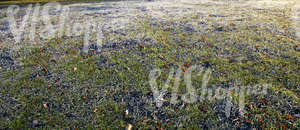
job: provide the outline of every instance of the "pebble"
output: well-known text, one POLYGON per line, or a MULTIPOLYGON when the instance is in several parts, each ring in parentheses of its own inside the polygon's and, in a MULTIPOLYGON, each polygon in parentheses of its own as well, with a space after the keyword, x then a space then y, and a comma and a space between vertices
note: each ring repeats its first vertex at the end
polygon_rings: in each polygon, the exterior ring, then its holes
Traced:
POLYGON ((224 31, 224 28, 222 27, 217 27, 216 30, 219 31, 224 31))
POLYGON ((33 120, 32 125, 34 127, 38 126, 38 122, 39 124, 38 120, 33 120))
POLYGON ((129 113, 129 111, 127 109, 125 112, 125 117, 128 117, 129 113))
POLYGON ((210 14, 209 17, 226 17, 222 15, 210 14))
POLYGON ((8 31, 10 29, 7 27, 0 27, 0 31, 8 31))

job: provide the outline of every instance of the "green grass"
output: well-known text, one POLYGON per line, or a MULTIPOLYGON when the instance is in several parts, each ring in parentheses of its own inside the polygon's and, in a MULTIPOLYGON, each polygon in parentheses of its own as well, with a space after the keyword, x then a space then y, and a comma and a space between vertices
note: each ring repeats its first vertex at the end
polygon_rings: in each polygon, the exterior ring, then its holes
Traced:
MULTIPOLYGON (((1 102, 8 106, 12 105, 16 108, 5 107, 5 112, 10 116, 9 120, 2 116, 0 124, 0 128, 10 128, 14 129, 29 128, 34 120, 38 120, 39 125, 33 127, 42 128, 97 128, 102 129, 125 128, 127 124, 132 124, 134 128, 147 129, 161 128, 166 129, 183 128, 195 129, 200 128, 252 128, 295 129, 299 128, 300 119, 295 117, 291 119, 288 115, 299 113, 299 85, 300 81, 299 58, 300 52, 294 51, 293 46, 298 44, 294 39, 288 36, 275 35, 269 32, 265 31, 267 27, 258 28, 244 23, 236 23, 234 27, 230 25, 231 21, 222 25, 225 31, 204 34, 198 33, 189 34, 184 32, 181 26, 172 25, 171 30, 177 33, 172 33, 167 27, 158 22, 140 20, 141 24, 136 31, 141 32, 152 39, 151 45, 141 42, 136 45, 115 49, 107 48, 102 50, 100 54, 95 54, 91 49, 89 55, 80 53, 84 41, 64 40, 60 37, 51 40, 42 47, 30 49, 25 47, 18 51, 22 64, 12 71, 3 73, 0 91, 1 95, 1 102), (238 97, 233 98, 234 107, 230 118, 226 118, 221 108, 215 109, 216 106, 221 106, 226 100, 207 100, 193 104, 167 105, 157 109, 154 104, 142 105, 130 100, 136 99, 141 103, 153 100, 148 79, 149 72, 154 68, 162 68, 162 75, 157 82, 161 87, 164 83, 171 67, 181 66, 184 71, 188 65, 203 65, 209 63, 213 74, 208 86, 212 88, 228 85, 237 80, 243 85, 253 86, 257 84, 272 83, 267 95, 262 96, 246 95, 246 117, 240 117, 237 110, 238 97), (146 96, 146 100, 135 96, 140 94, 146 96), (136 115, 147 111, 151 112, 144 115, 136 115), (125 116, 125 110, 129 110, 129 115, 125 116), (105 58, 105 62, 97 63, 105 58), (206 40, 199 40, 204 36, 206 40), (46 109, 42 104, 47 104, 46 109), (155 117, 161 114, 163 117, 155 117)), ((283 25, 289 27, 291 23, 285 18, 273 17, 277 23, 281 23, 278 28, 286 30, 286 35, 290 33, 283 25)), ((192 80, 195 87, 200 89, 202 82, 200 77, 193 75, 192 80)), ((127 34, 126 36, 120 36, 122 41, 134 39, 139 39, 134 35, 127 34)), ((184 83, 180 82, 179 96, 186 92, 184 83)), ((254 20, 249 23, 264 23, 265 21, 254 20)), ((213 25, 209 28, 214 30, 217 26, 213 25)), ((170 94, 165 99, 170 102, 170 94)), ((193 19, 180 19, 184 21, 193 19)))

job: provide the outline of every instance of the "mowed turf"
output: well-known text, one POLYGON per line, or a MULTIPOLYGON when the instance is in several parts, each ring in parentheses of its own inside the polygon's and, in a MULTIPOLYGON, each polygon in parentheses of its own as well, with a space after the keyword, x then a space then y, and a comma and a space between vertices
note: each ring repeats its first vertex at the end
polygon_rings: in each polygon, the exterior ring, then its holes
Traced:
MULTIPOLYGON (((29 128, 84 128, 115 129, 124 128, 130 123, 134 129, 169 129, 180 128, 224 129, 228 128, 245 129, 257 128, 274 129, 298 129, 300 120, 298 115, 300 111, 299 105, 300 69, 300 60, 299 43, 293 29, 293 23, 289 18, 291 13, 289 8, 253 9, 252 15, 233 20, 217 15, 210 15, 204 18, 195 14, 181 19, 151 20, 146 16, 133 22, 139 23, 134 30, 129 31, 123 35, 108 34, 107 37, 118 39, 116 43, 106 39, 102 47, 98 47, 94 44, 90 46, 88 54, 83 52, 83 37, 55 37, 39 47, 33 48, 22 47, 16 51, 4 47, 0 49, 1 58, 0 111, 0 128, 5 129, 10 128, 14 129, 29 128), (158 86, 163 86, 167 79, 170 69, 179 67, 184 71, 193 65, 198 65, 213 71, 207 87, 212 89, 245 86, 251 87, 260 84, 271 84, 266 95, 245 95, 245 115, 241 117, 238 109, 239 97, 233 96, 232 101, 233 105, 230 116, 226 118, 224 110, 226 99, 200 101, 190 104, 181 101, 175 105, 170 103, 174 78, 171 78, 171 84, 168 88, 162 107, 157 107, 155 103, 149 82, 149 73, 154 69, 161 69, 162 73, 157 80, 158 86), (197 22, 198 28, 184 23, 197 22), (226 21, 221 24, 215 24, 215 20, 226 21), (264 17, 256 18, 256 14, 264 17)), ((202 84, 202 75, 192 73, 192 83, 195 88, 200 89, 202 84)), ((177 95, 181 96, 187 92, 186 85, 182 76, 177 95)), ((201 95, 200 91, 196 94, 201 95)))

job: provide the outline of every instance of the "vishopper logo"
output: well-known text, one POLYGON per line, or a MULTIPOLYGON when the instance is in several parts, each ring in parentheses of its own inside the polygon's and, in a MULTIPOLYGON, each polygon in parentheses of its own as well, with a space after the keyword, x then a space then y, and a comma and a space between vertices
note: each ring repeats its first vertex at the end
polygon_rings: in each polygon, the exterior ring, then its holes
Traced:
MULTIPOLYGON (((104 18, 100 14, 107 12, 107 10, 101 9, 107 6, 101 4, 90 7, 92 5, 87 5, 82 8, 78 7, 75 5, 62 5, 56 2, 45 3, 42 7, 39 3, 35 4, 30 4, 25 7, 21 7, 17 5, 12 5, 7 8, 7 19, 9 30, 9 34, 11 34, 13 41, 7 44, 13 44, 13 49, 19 49, 21 46, 34 47, 42 45, 44 41, 50 40, 54 38, 71 37, 78 37, 82 38, 84 43, 83 50, 86 53, 88 53, 89 47, 93 44, 97 46, 97 48, 101 48, 104 43, 104 40, 107 39, 104 33, 114 32, 119 31, 123 29, 130 23, 129 17, 125 17, 120 20, 111 20, 117 23, 109 22, 104 18), (97 18, 93 17, 93 15, 97 15, 97 18), (118 26, 111 25, 113 24, 118 24, 118 26)), ((124 8, 122 12, 118 12, 117 16, 118 15, 123 14, 128 14, 131 6, 124 1, 119 3, 118 6, 124 8)), ((100 49, 96 50, 99 51, 100 49)))
POLYGON ((267 94, 267 88, 271 85, 269 84, 258 85, 252 86, 242 86, 238 84, 236 86, 232 86, 227 89, 212 85, 209 85, 215 87, 207 87, 212 74, 212 69, 206 69, 199 65, 193 65, 184 72, 180 66, 178 68, 176 72, 174 68, 170 69, 168 77, 163 86, 158 86, 157 81, 162 74, 160 69, 153 69, 149 74, 149 83, 151 87, 153 94, 154 101, 156 102, 157 107, 161 107, 166 100, 164 99, 170 87, 172 91, 171 94, 171 98, 170 100, 171 104, 177 104, 181 100, 185 103, 194 103, 203 101, 207 98, 209 101, 216 100, 221 100, 226 99, 225 112, 226 117, 229 117, 233 103, 232 100, 233 96, 238 97, 238 103, 240 115, 244 117, 245 109, 244 111, 245 103, 245 96, 253 94, 254 95, 258 95, 262 96, 267 94), (200 89, 195 89, 201 86, 194 86, 192 82, 192 72, 196 73, 197 78, 198 77, 202 76, 201 80, 202 84, 200 89), (187 93, 180 95, 181 99, 179 97, 178 91, 182 76, 183 76, 183 81, 185 85, 187 93), (171 78, 173 82, 174 81, 172 86, 171 83, 171 78), (201 94, 200 96, 197 94, 201 94))
MULTIPOLYGON (((110 28, 112 31, 117 30, 117 26, 108 27, 107 22, 96 19, 92 17, 87 17, 86 14, 90 11, 83 10, 76 13, 76 15, 72 14, 71 7, 73 6, 67 5, 62 5, 56 2, 52 2, 46 4, 42 6, 39 4, 30 4, 25 7, 21 7, 17 5, 12 5, 7 8, 7 18, 9 25, 9 29, 13 37, 14 43, 17 43, 13 46, 17 49, 21 46, 23 46, 24 39, 30 39, 25 41, 34 46, 41 44, 40 40, 49 40, 57 37, 59 38, 65 36, 70 37, 72 36, 77 37, 82 36, 84 41, 83 51, 87 53, 89 48, 91 44, 95 44, 99 49, 103 45, 106 38, 104 34, 105 31, 110 31, 106 28, 110 28), (80 21, 76 21, 75 18, 81 19, 80 21), (20 13, 25 15, 19 15, 20 13)), ((225 3, 234 5, 235 4, 247 4, 249 0, 231 1, 230 0, 226 1, 200 0, 195 0, 191 2, 194 4, 216 3, 223 4, 225 3)), ((130 3, 125 2, 119 3, 120 7, 125 8, 121 12, 125 14, 129 14, 131 9, 130 3)), ((127 26, 130 22, 131 18, 127 17, 123 17, 122 21, 118 21, 118 27, 123 27, 127 26)), ((184 3, 192 1, 178 0, 166 0, 166 2, 179 2, 184 3)), ((164 5, 162 3, 162 8, 164 5)), ((145 13, 152 12, 150 11, 145 13)))
MULTIPOLYGON (((34 6, 31 4, 24 8, 25 14, 21 20, 21 22, 17 22, 21 19, 16 19, 16 15, 22 11, 19 6, 15 5, 9 6, 7 10, 8 17, 9 27, 14 39, 15 43, 22 43, 24 38, 29 38, 32 44, 35 45, 37 36, 43 40, 49 40, 56 37, 71 36, 83 36, 84 44, 84 52, 87 53, 90 45, 91 37, 91 33, 96 34, 96 46, 101 47, 104 39, 102 30, 104 25, 101 20, 99 23, 94 20, 87 18, 83 18, 84 23, 80 22, 66 23, 70 18, 70 6, 63 6, 56 2, 52 2, 46 4, 41 7, 40 4, 35 4, 34 6), (53 19, 58 17, 57 24, 53 24, 53 19), (53 13, 61 13, 57 15, 53 15, 53 13), (25 27, 29 27, 29 29, 25 30, 25 27), (41 29, 41 25, 44 25, 41 29)), ((82 17, 84 12, 78 14, 78 17, 82 17)), ((17 48, 19 46, 13 46, 17 48)))

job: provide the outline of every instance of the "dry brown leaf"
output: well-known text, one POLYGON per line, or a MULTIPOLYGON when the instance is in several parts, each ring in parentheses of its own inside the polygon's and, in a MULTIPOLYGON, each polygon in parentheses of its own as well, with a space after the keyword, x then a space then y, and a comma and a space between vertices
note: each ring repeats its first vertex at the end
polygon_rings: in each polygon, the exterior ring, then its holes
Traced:
POLYGON ((170 68, 168 64, 165 64, 165 67, 169 69, 170 68))
POLYGON ((184 73, 187 69, 186 68, 182 68, 182 70, 184 73))
POLYGON ((287 117, 289 119, 294 119, 294 117, 292 115, 288 114, 287 117))
POLYGON ((285 129, 285 124, 281 124, 281 128, 284 129, 285 129))

